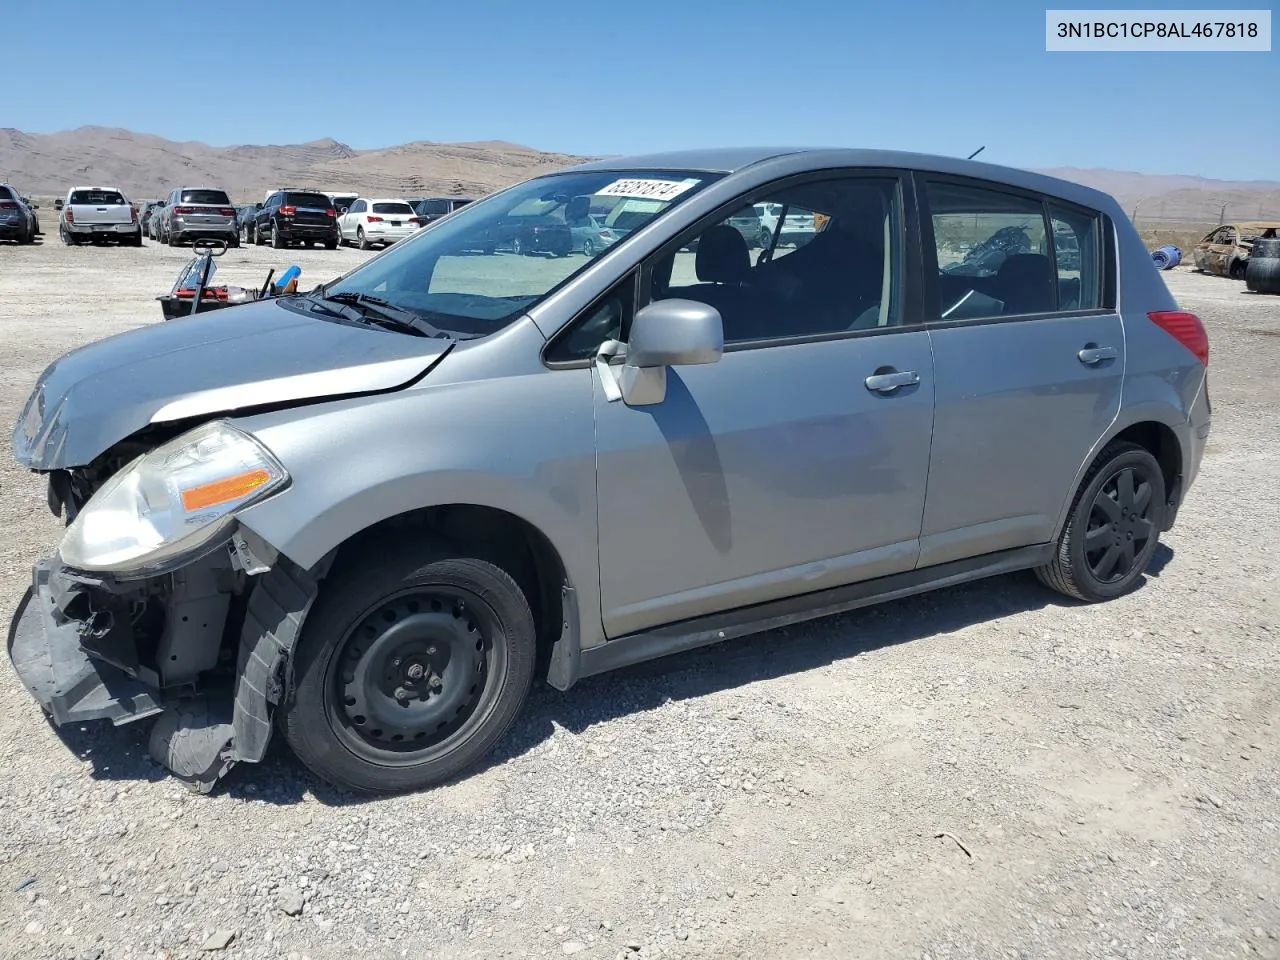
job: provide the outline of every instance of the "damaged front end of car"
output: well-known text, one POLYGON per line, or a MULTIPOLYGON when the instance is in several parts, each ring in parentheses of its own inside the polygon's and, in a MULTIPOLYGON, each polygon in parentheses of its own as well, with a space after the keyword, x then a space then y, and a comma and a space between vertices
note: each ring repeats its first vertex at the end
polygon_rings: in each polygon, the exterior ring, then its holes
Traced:
POLYGON ((119 724, 159 715, 150 742, 152 755, 192 788, 206 793, 235 762, 262 760, 270 737, 272 711, 287 691, 290 654, 315 592, 320 570, 303 571, 235 519, 239 509, 280 493, 289 486, 289 474, 259 442, 225 420, 212 420, 134 456, 125 464, 112 463, 135 453, 139 441, 117 446, 85 468, 48 471, 50 507, 69 521, 56 555, 34 566, 32 583, 10 626, 8 653, 23 683, 56 725, 106 719, 119 724))

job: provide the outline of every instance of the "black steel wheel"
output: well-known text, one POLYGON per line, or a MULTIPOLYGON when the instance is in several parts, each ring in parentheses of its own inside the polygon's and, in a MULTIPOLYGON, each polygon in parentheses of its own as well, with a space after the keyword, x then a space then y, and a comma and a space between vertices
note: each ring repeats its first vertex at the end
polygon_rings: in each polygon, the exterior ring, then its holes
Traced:
POLYGON ((295 659, 296 689, 280 719, 288 741, 305 764, 335 785, 371 792, 397 792, 434 786, 477 762, 509 726, 525 700, 532 677, 536 641, 533 617, 523 593, 507 573, 487 561, 438 552, 425 558, 420 543, 364 553, 332 572, 307 620, 295 659))
POLYGON ((1158 543, 1166 508, 1166 486, 1160 465, 1148 450, 1133 443, 1121 442, 1108 445, 1085 476, 1064 529, 1053 561, 1036 571, 1043 583, 1069 596, 1086 601, 1099 601, 1119 596, 1136 586, 1146 569, 1158 543))

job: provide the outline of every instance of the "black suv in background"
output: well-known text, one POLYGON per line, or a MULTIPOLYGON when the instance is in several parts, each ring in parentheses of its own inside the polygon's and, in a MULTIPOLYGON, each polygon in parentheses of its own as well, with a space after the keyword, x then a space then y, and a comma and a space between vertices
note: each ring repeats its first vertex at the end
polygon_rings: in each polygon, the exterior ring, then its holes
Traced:
POLYGON ((337 212, 328 196, 319 192, 288 190, 281 190, 270 195, 253 217, 252 222, 253 242, 259 245, 269 242, 274 249, 294 244, 308 245, 322 242, 326 249, 337 249, 338 242, 337 212))
POLYGON ((433 221, 439 219, 472 202, 472 198, 456 197, 436 197, 414 200, 410 201, 414 209, 415 214, 424 225, 433 221))

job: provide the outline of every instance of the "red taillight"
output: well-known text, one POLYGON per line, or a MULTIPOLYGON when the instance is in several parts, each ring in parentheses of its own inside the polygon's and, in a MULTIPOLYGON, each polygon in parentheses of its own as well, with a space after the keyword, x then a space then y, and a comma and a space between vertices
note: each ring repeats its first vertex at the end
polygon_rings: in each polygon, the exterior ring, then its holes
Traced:
POLYGON ((17 203, 12 201, 0 201, 0 209, 7 209, 9 210, 18 209, 17 203))
POLYGON ((69 206, 65 207, 66 218, 68 223, 74 223, 74 216, 73 209, 69 206))
POLYGON ((1202 364, 1207 366, 1209 354, 1209 343, 1207 333, 1200 319, 1195 314, 1179 311, 1157 311, 1148 313, 1150 319, 1177 340, 1199 359, 1202 364))
POLYGON ((382 222, 384 218, 379 216, 368 216, 366 221, 371 223, 375 222, 382 222))
POLYGON ((409 221, 410 222, 421 226, 428 222, 425 218, 419 217, 411 217, 409 221))
POLYGON ((286 216, 293 216, 296 212, 296 206, 283 206, 279 208, 280 214, 286 216))
POLYGON ((600 237, 603 239, 611 239, 613 235, 609 230, 602 230, 600 233, 600 237))
POLYGON ((327 217, 336 218, 337 214, 335 209, 331 208, 326 210, 327 217))
POLYGON ((131 222, 137 222, 138 216, 138 211, 136 206, 131 205, 130 208, 131 218, 131 222))
POLYGON ((173 209, 174 215, 184 216, 193 214, 195 211, 193 207, 179 206, 173 209))
POLYGON ((219 208, 218 213, 224 216, 235 216, 236 212, 234 208, 219 208))

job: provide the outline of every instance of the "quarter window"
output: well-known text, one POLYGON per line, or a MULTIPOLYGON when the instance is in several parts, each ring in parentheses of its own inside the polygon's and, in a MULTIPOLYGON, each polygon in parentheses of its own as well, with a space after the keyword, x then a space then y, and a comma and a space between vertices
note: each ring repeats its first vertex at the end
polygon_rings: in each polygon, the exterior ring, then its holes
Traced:
POLYGON ((654 263, 650 272, 652 299, 684 298, 707 303, 721 312, 726 344, 833 334, 889 327, 902 323, 899 301, 901 210, 897 180, 867 177, 815 181, 780 189, 743 206, 654 263))
POLYGON ((1100 267, 1101 224, 1097 214, 1071 209, 1050 202, 1049 211, 1053 233, 1056 282, 1058 289, 1058 309, 1063 311, 1099 309, 1102 301, 1100 267))

